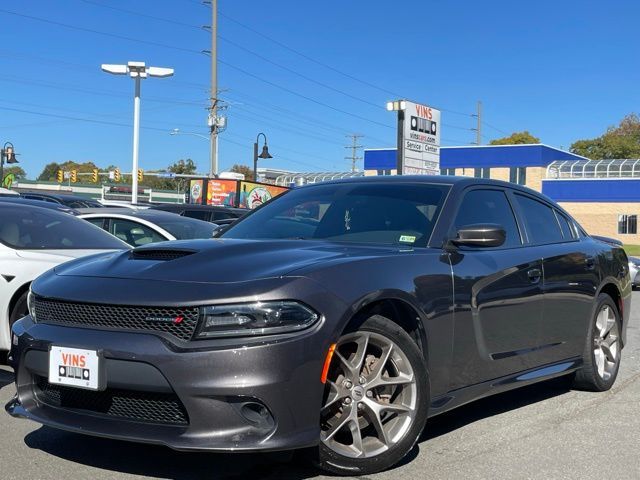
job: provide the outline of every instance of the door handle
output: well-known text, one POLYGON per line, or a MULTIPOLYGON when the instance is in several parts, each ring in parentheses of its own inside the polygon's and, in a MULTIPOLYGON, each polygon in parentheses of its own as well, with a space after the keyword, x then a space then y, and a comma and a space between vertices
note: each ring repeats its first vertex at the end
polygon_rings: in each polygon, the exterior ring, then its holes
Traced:
POLYGON ((541 269, 535 268, 530 270, 527 273, 529 280, 533 283, 537 283, 539 282, 542 275, 541 269))
POLYGON ((590 256, 587 256, 585 260, 586 269, 589 270, 593 270, 595 267, 595 258, 590 256))

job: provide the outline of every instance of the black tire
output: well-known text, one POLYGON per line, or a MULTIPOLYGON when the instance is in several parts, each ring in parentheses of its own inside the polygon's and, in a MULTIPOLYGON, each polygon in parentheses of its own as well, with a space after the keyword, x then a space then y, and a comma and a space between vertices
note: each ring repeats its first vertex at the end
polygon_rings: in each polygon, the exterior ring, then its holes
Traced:
POLYGON ((583 366, 576 372, 573 383, 573 388, 581 390, 599 392, 609 390, 615 382, 619 370, 621 355, 621 347, 619 334, 622 330, 620 315, 617 307, 614 301, 609 295, 601 293, 597 299, 590 323, 589 324, 583 356, 583 366), (596 325, 598 314, 607 306, 614 316, 618 334, 615 365, 610 368, 612 369, 606 380, 598 371, 596 356, 594 349, 597 341, 598 333, 598 328, 596 325))
POLYGON ((27 304, 28 291, 24 291, 18 299, 14 305, 11 311, 9 318, 9 328, 11 328, 14 323, 28 314, 28 302, 27 304))
MULTIPOLYGON (((342 338, 349 333, 355 333, 368 332, 380 335, 394 343, 393 348, 398 348, 406 358, 413 372, 415 383, 415 412, 413 420, 409 425, 400 440, 381 453, 367 458, 356 458, 340 454, 330 448, 321 441, 318 449, 313 451, 314 461, 317 467, 334 474, 343 475, 363 475, 375 473, 389 468, 395 465, 412 450, 419 438, 426 424, 430 399, 428 372, 422 355, 418 347, 406 331, 389 319, 379 315, 374 315, 345 331, 342 338)), ((336 360, 335 355, 332 361, 332 369, 336 360)))

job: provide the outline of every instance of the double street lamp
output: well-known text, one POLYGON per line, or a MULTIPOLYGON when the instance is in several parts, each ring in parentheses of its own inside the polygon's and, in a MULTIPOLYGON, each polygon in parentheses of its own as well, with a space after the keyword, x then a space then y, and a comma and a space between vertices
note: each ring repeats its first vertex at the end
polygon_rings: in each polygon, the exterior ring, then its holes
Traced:
POLYGON ((254 181, 257 181, 258 179, 257 169, 258 159, 267 159, 274 158, 270 154, 268 150, 267 142, 267 138, 265 134, 261 132, 258 135, 254 144, 254 157, 253 155, 254 167, 253 169, 254 173, 254 181), (261 135, 264 139, 264 143, 262 148, 262 152, 258 155, 258 143, 261 135))
POLYGON ((0 151, 0 185, 2 185, 4 181, 4 163, 10 164, 14 164, 19 163, 16 157, 13 144, 10 142, 6 142, 3 147, 0 151))
POLYGON ((134 109, 133 142, 132 181, 132 195, 131 200, 133 204, 137 203, 138 195, 138 178, 137 174, 138 170, 139 146, 140 112, 140 80, 149 77, 171 77, 175 71, 171 68, 167 68, 146 66, 144 62, 129 62, 125 65, 102 64, 101 68, 105 72, 116 75, 128 75, 135 80, 134 109))

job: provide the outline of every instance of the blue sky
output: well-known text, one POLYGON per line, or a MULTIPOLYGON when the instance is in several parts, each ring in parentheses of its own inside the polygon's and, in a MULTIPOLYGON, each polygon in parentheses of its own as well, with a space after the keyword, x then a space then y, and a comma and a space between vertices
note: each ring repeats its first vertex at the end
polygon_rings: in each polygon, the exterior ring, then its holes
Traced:
MULTIPOLYGON (((273 159, 261 164, 300 171, 349 170, 346 134, 355 133, 366 135, 360 142, 369 149, 395 145, 395 116, 384 109, 386 101, 402 96, 443 109, 442 145, 464 145, 475 141, 475 101, 483 101, 483 143, 513 131, 528 129, 545 143, 566 148, 576 139, 596 136, 628 113, 640 110, 640 65, 637 47, 637 20, 640 16, 640 2, 633 0, 601 2, 572 0, 524 2, 505 1, 327 0, 323 2, 235 0, 219 0, 219 86, 227 106, 228 128, 220 137, 220 168, 252 163, 252 143, 260 130, 267 134, 273 159)), ((195 136, 169 136, 171 128, 205 135, 210 59, 199 51, 209 48, 210 34, 196 27, 210 22, 210 9, 196 0, 5 0, 0 8, 0 141, 12 141, 29 176, 36 176, 49 161, 93 161, 100 166, 119 165, 124 172, 130 170, 133 80, 101 73, 100 63, 126 63, 129 59, 176 68, 174 78, 144 80, 142 88, 141 168, 162 168, 181 158, 193 158, 202 172, 208 169, 208 142, 195 136)))

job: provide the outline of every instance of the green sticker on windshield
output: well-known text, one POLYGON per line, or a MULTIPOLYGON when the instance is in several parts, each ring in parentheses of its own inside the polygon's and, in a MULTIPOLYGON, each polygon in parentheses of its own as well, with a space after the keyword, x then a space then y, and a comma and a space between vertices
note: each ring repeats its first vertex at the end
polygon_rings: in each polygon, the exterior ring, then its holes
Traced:
POLYGON ((414 243, 416 239, 416 237, 415 236, 405 235, 401 235, 399 241, 401 242, 410 243, 414 243))

